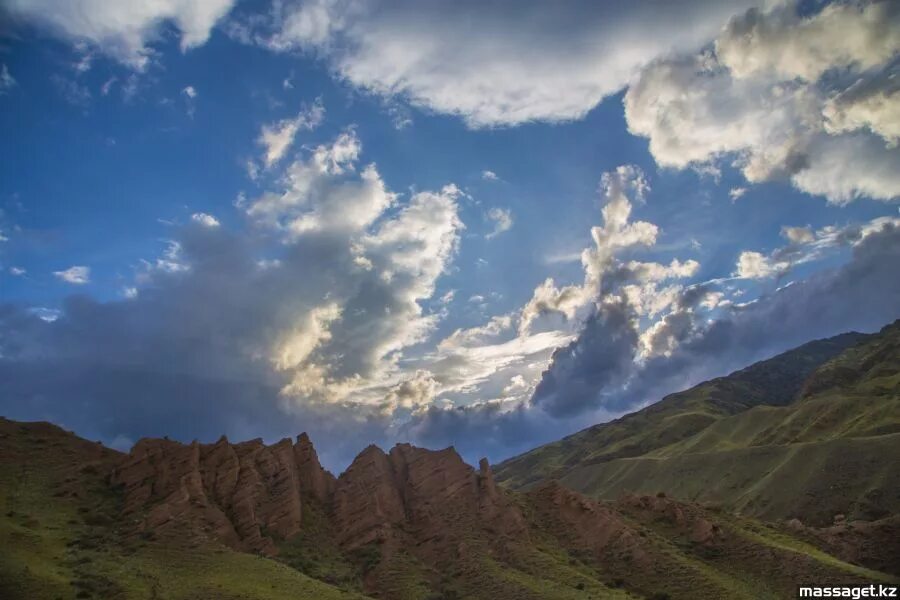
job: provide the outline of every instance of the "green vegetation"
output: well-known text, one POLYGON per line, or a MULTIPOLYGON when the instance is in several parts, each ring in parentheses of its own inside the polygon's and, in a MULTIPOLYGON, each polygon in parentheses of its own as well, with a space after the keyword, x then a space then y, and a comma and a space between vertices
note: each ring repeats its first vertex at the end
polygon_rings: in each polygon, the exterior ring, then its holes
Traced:
POLYGON ((900 455, 900 321, 871 336, 849 334, 814 342, 737 372, 670 396, 651 406, 607 424, 598 425, 505 462, 496 468, 497 478, 510 488, 526 488, 553 477, 570 487, 596 497, 614 499, 625 492, 654 493, 660 489, 681 499, 726 506, 743 514, 773 519, 797 517, 807 524, 827 525, 838 512, 850 518, 876 519, 900 512, 900 462, 886 458, 900 455))
POLYGON ((212 542, 126 535, 127 524, 118 522, 120 495, 104 481, 117 453, 76 437, 48 424, 19 424, 0 419, 0 552, 0 597, 7 599, 49 600, 77 598, 217 599, 236 600, 341 599, 362 598, 315 580, 273 560, 230 550, 212 542))

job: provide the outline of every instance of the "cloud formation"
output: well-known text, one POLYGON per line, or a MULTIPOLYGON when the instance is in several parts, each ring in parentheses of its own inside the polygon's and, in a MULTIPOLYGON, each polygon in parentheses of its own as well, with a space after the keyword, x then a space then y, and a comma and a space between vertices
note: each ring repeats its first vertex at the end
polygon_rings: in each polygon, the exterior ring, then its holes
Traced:
POLYGON ((732 161, 750 183, 787 179, 798 189, 842 204, 864 196, 888 201, 900 195, 900 151, 896 145, 897 57, 900 47, 900 8, 893 2, 837 2, 809 16, 800 15, 798 3, 786 2, 767 12, 754 9, 732 19, 716 39, 713 50, 662 59, 644 69, 625 95, 625 114, 631 133, 649 138, 650 150, 659 165, 681 169, 714 164, 721 160, 732 161))
POLYGON ((257 143, 264 148, 263 161, 266 168, 270 168, 280 161, 293 144, 297 133, 303 130, 310 130, 316 128, 321 122, 324 117, 324 107, 320 101, 316 101, 313 105, 300 111, 296 117, 282 120, 272 124, 263 126, 257 143))
MULTIPOLYGON (((1 358, 4 365, 19 364, 35 377, 47 377, 46 386, 5 370, 18 380, 4 400, 4 412, 26 404, 35 415, 42 412, 33 390, 44 389, 54 420, 97 431, 107 439, 165 432, 173 418, 195 419, 205 412, 214 414, 198 432, 217 427, 233 433, 253 420, 275 431, 304 427, 303 419, 347 418, 347 427, 366 427, 366 420, 379 421, 385 404, 407 409, 431 400, 421 377, 403 372, 398 365, 406 349, 426 338, 441 317, 425 310, 421 303, 433 295, 436 281, 453 259, 462 225, 457 214, 459 190, 451 184, 438 191, 419 191, 404 201, 387 190, 374 165, 358 165, 362 145, 352 132, 344 132, 331 143, 318 146, 287 167, 279 189, 264 193, 239 207, 248 225, 238 230, 226 229, 213 216, 197 212, 175 235, 159 259, 145 262, 135 277, 134 290, 121 301, 99 302, 83 296, 70 297, 58 318, 48 323, 23 308, 3 307, 1 358), (112 416, 91 426, 68 405, 66 378, 73 377, 94 394, 92 409, 112 416), (156 392, 154 416, 131 405, 156 392), (130 420, 142 413, 148 421, 130 420)), ((85 267, 73 267, 56 275, 69 283, 86 283, 90 271, 85 267)))
POLYGON ((356 3, 350 0, 317 0, 300 3, 275 3, 268 24, 257 18, 232 19, 231 30, 235 37, 263 45, 275 51, 308 50, 324 58, 340 77, 361 88, 388 97, 398 96, 427 109, 461 116, 472 127, 511 125, 537 120, 556 122, 581 118, 601 100, 623 88, 642 66, 674 50, 692 51, 706 43, 733 13, 758 3, 748 0, 618 3, 574 2, 548 4, 544 2, 443 2, 431 0, 356 3), (688 27, 672 27, 671 22, 690 23, 688 27))
POLYGON ((138 70, 145 69, 154 53, 150 45, 162 37, 162 27, 169 22, 177 28, 182 52, 201 45, 207 41, 215 24, 230 11, 236 0, 157 0, 137 2, 109 2, 105 0, 7 0, 3 6, 13 17, 38 23, 72 42, 87 42, 102 52, 138 70))
POLYGON ((78 266, 76 265, 64 270, 54 272, 54 275, 60 280, 70 284, 81 285, 89 283, 90 279, 90 268, 86 266, 78 266))
POLYGON ((494 229, 486 235, 486 239, 490 239, 512 228, 513 222, 513 218, 511 210, 507 208, 494 207, 489 210, 486 215, 489 221, 493 222, 494 226, 494 229))

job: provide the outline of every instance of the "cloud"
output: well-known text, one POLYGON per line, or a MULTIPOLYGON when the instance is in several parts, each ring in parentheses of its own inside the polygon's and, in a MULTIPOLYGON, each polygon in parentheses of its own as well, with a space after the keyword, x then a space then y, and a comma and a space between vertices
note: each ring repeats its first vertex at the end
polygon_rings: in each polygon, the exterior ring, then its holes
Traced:
POLYGON ((740 254, 735 275, 740 278, 751 279, 762 279, 771 277, 781 273, 789 266, 785 263, 780 263, 772 264, 769 258, 758 252, 752 251, 745 251, 740 254))
POLYGON ((887 225, 900 226, 900 219, 891 217, 878 217, 866 223, 860 224, 851 224, 843 227, 827 226, 814 232, 810 226, 800 227, 783 226, 781 230, 782 236, 790 242, 785 246, 777 248, 767 255, 754 251, 744 251, 739 256, 734 276, 743 279, 765 279, 773 277, 783 277, 796 265, 807 263, 821 258, 828 252, 839 248, 856 246, 869 236, 880 231, 887 225))
POLYGON ((714 50, 662 59, 645 68, 625 94, 625 112, 630 132, 649 138, 650 150, 659 165, 681 169, 713 164, 723 159, 733 161, 750 183, 786 179, 801 191, 824 196, 833 203, 846 203, 863 196, 887 201, 900 195, 900 152, 895 143, 893 96, 896 92, 896 55, 900 50, 900 13, 893 2, 834 3, 809 16, 799 16, 797 3, 786 3, 764 13, 754 8, 731 20, 715 41, 714 50))
POLYGON ((491 239, 502 233, 511 229, 513 222, 512 210, 496 207, 489 209, 487 214, 487 218, 494 223, 494 229, 486 235, 486 239, 491 239))
POLYGON ((484 170, 481 175, 482 179, 488 181, 497 181, 499 178, 495 172, 488 170, 484 170))
POLYGON ((263 160, 266 168, 270 168, 281 160, 293 143, 298 132, 302 130, 312 130, 320 124, 324 116, 324 106, 318 101, 310 107, 301 110, 296 117, 279 121, 273 124, 264 126, 257 141, 258 144, 264 147, 263 160))
POLYGON ((0 95, 4 95, 11 89, 17 85, 17 83, 10 73, 6 64, 3 64, 0 68, 0 95))
POLYGON ((191 215, 191 219, 193 222, 205 227, 218 227, 221 223, 213 216, 203 212, 199 212, 191 215))
POLYGON ((732 201, 735 201, 744 196, 747 192, 747 188, 743 187, 736 187, 729 190, 729 196, 732 201))
POLYGON ((26 274, 26 269, 20 267, 12 266, 9 269, 10 274, 14 275, 15 276, 21 276, 26 274))
POLYGON ((179 439, 265 436, 268 440, 310 429, 328 466, 340 469, 366 442, 389 443, 402 439, 429 446, 456 445, 470 460, 484 453, 496 460, 656 400, 668 393, 811 339, 853 328, 870 330, 897 316, 900 230, 890 217, 852 226, 786 233, 787 245, 765 256, 809 256, 828 248, 850 248, 850 261, 740 306, 730 301, 730 288, 716 283, 680 284, 700 271, 694 261, 673 259, 666 263, 639 260, 633 255, 656 240, 656 226, 631 219, 632 205, 649 190, 644 175, 634 167, 617 169, 603 179, 604 206, 592 247, 584 252, 584 282, 540 285, 526 305, 434 340, 433 333, 444 312, 424 308, 439 301, 436 282, 454 258, 461 230, 455 185, 402 198, 387 190, 374 166, 361 166, 362 143, 346 131, 329 143, 309 150, 284 169, 287 176, 273 189, 248 199, 239 208, 249 221, 247 228, 205 227, 193 221, 173 229, 173 238, 158 259, 148 261, 121 300, 100 302, 82 294, 68 298, 60 311, 0 305, 0 410, 9 417, 51 419, 92 438, 111 440, 163 434, 179 439), (352 217, 341 221, 327 215, 344 213, 352 217))
POLYGON ((193 86, 190 85, 183 88, 182 93, 190 99, 196 98, 198 94, 196 90, 193 86))
MULTIPOLYGON (((241 230, 212 225, 202 212, 185 225, 172 227, 172 237, 159 258, 146 261, 118 300, 100 302, 84 295, 69 297, 55 321, 46 322, 23 307, 0 306, 0 379, 4 386, 3 413, 41 415, 103 439, 149 435, 208 436, 286 435, 306 428, 347 441, 347 452, 357 452, 359 439, 384 442, 394 412, 408 411, 434 399, 425 369, 407 369, 409 349, 429 337, 443 314, 428 312, 423 305, 435 295, 436 282, 454 258, 463 226, 458 216, 459 189, 450 184, 436 191, 419 191, 404 199, 387 190, 374 165, 358 166, 363 146, 353 134, 343 133, 329 143, 312 149, 285 168, 286 176, 271 190, 250 198, 240 207, 248 222, 241 230)), ((88 272, 79 266, 57 274, 68 282, 87 281, 88 272)), ((333 456, 345 456, 338 441, 327 444, 333 456)))
POLYGON ((782 235, 792 243, 797 244, 803 244, 815 241, 816 237, 811 228, 807 226, 805 227, 796 227, 784 226, 782 229, 782 235))
POLYGON ((174 0, 143 2, 108 2, 104 0, 7 0, 4 7, 13 17, 37 23, 73 43, 87 42, 105 54, 138 70, 145 69, 154 54, 150 46, 162 37, 164 24, 172 23, 177 28, 182 51, 204 45, 217 22, 231 10, 235 0, 174 0))
POLYGON ((548 4, 536 1, 518 2, 511 13, 506 3, 456 2, 451 6, 436 0, 358 3, 345 0, 318 0, 310 2, 277 4, 269 23, 261 24, 260 19, 232 20, 233 35, 279 52, 303 49, 322 57, 341 78, 362 89, 387 97, 400 97, 429 110, 461 116, 472 127, 512 125, 538 120, 555 122, 581 118, 607 96, 623 88, 643 65, 674 50, 692 51, 707 43, 730 15, 757 3, 750 0, 655 2, 649 4, 577 2, 548 4), (690 27, 670 27, 675 22, 690 23, 690 27))
POLYGON ((90 268, 86 266, 74 266, 62 271, 57 271, 53 273, 57 278, 67 283, 78 285, 88 284, 90 280, 90 268))
POLYGON ((556 354, 535 395, 534 404, 548 406, 551 412, 621 411, 656 401, 666 394, 728 372, 808 341, 850 330, 872 331, 900 316, 900 287, 896 261, 900 256, 900 222, 881 219, 861 228, 869 233, 855 240, 850 261, 837 268, 821 271, 744 305, 727 304, 716 318, 708 319, 696 309, 711 296, 709 284, 687 287, 665 317, 643 331, 641 345, 658 349, 642 355, 633 348, 634 335, 627 322, 618 318, 623 309, 621 305, 601 307, 600 317, 588 321, 576 340, 556 354), (608 353, 608 346, 619 344, 618 350, 639 357, 629 364, 608 353))

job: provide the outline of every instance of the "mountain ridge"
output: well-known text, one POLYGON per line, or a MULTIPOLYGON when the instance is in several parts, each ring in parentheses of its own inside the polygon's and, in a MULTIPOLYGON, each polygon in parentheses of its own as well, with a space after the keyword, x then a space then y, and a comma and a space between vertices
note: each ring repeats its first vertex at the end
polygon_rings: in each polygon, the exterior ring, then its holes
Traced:
POLYGON ((847 334, 806 344, 728 375, 670 395, 658 403, 611 422, 597 425, 499 464, 496 468, 498 481, 514 489, 525 489, 543 480, 557 478, 570 487, 596 497, 613 499, 626 492, 650 493, 660 489, 686 500, 713 503, 771 520, 797 518, 825 527, 836 513, 858 518, 875 519, 900 511, 900 489, 889 482, 899 476, 896 466, 879 458, 900 452, 900 320, 873 334, 847 334))

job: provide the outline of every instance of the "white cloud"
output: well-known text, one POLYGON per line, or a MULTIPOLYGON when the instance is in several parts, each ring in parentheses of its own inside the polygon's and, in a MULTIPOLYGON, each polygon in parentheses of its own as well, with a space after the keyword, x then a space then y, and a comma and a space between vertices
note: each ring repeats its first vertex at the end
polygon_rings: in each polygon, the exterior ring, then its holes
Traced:
POLYGON ((26 274, 26 269, 19 267, 13 266, 9 268, 10 275, 11 274, 15 276, 21 276, 26 274))
POLYGON ((690 1, 653 3, 548 3, 535 0, 517 2, 512 13, 507 5, 470 0, 452 3, 414 0, 359 3, 346 0, 319 0, 281 5, 267 29, 256 22, 234 25, 239 38, 263 44, 274 51, 311 50, 324 57, 340 77, 359 87, 384 96, 398 96, 437 112, 461 115, 471 127, 511 125, 537 120, 562 121, 581 118, 605 97, 623 88, 642 66, 675 50, 691 51, 707 43, 731 14, 758 3, 751 0, 690 1), (674 22, 691 24, 685 27, 671 27, 674 22))
POLYGON ((285 169, 284 179, 287 185, 283 191, 265 193, 247 206, 246 213, 256 221, 280 230, 289 238, 317 231, 330 230, 358 231, 370 225, 389 207, 395 203, 396 195, 388 191, 374 165, 367 165, 358 176, 356 172, 356 163, 361 151, 361 143, 352 130, 339 135, 331 145, 319 145, 306 160, 297 160, 285 169))
POLYGON ((735 277, 749 279, 763 279, 776 276, 781 277, 787 274, 794 266, 810 262, 821 258, 830 250, 850 246, 856 246, 872 234, 882 231, 886 227, 900 227, 900 218, 886 217, 879 217, 861 224, 852 224, 841 227, 827 226, 815 231, 810 226, 784 226, 781 230, 782 235, 789 243, 765 255, 755 251, 744 251, 739 256, 735 273, 735 277))
MULTIPOLYGON (((264 126, 257 141, 264 149, 263 161, 268 169, 280 161, 293 143, 298 132, 302 130, 312 130, 320 124, 324 116, 324 106, 318 101, 310 107, 303 110, 294 118, 282 120, 273 124, 264 126)), ((251 178, 255 178, 251 173, 251 178)))
POLYGON ((304 248, 309 258, 300 255, 284 257, 269 269, 257 270, 261 275, 282 278, 291 273, 309 289, 304 294, 324 294, 318 302, 295 313, 290 327, 281 329, 270 352, 274 367, 289 379, 282 393, 291 402, 350 402, 409 408, 410 403, 397 397, 384 401, 403 379, 396 364, 404 349, 425 339, 442 315, 425 313, 419 302, 433 297, 436 282, 455 254, 462 225, 457 215, 460 190, 451 184, 436 192, 420 191, 403 204, 386 187, 374 165, 357 166, 362 147, 354 132, 346 131, 329 144, 316 147, 284 169, 283 190, 267 192, 241 206, 257 226, 276 234, 288 248, 304 248))
POLYGON ((813 242, 815 240, 815 236, 811 228, 807 226, 803 227, 796 227, 784 226, 782 229, 782 235, 791 242, 797 244, 801 244, 813 242))
POLYGON ((496 173, 490 170, 483 170, 481 176, 483 180, 491 181, 495 181, 499 179, 496 173))
POLYGON ((488 239, 493 238, 502 233, 511 229, 513 222, 512 210, 496 207, 489 209, 487 214, 487 218, 494 223, 494 229, 485 236, 488 239))
POLYGON ((6 64, 3 64, 0 68, 0 95, 4 94, 17 85, 17 83, 10 73, 6 64))
POLYGON ((736 277, 747 279, 762 279, 771 277, 784 272, 788 265, 785 263, 779 263, 773 264, 768 257, 758 252, 752 251, 743 251, 739 256, 735 273, 736 277))
POLYGON ((889 60, 900 50, 900 13, 894 3, 865 2, 830 5, 809 17, 798 17, 796 3, 787 3, 765 13, 754 10, 732 20, 715 41, 715 51, 669 58, 645 68, 625 96, 626 118, 631 132, 649 138, 651 153, 660 165, 678 168, 694 168, 727 159, 740 168, 749 183, 785 179, 802 191, 824 196, 833 203, 845 203, 862 196, 885 200, 900 196, 900 151, 896 146, 895 104, 896 76, 889 60))
POLYGON ((729 190, 729 196, 732 201, 735 201, 745 195, 748 189, 744 187, 736 187, 729 190))
MULTIPOLYGON (((636 166, 626 165, 606 174, 600 179, 604 202, 601 225, 592 228, 593 246, 581 252, 585 278, 582 283, 558 286, 550 277, 536 287, 530 299, 518 310, 492 317, 483 325, 457 330, 439 343, 436 352, 429 355, 419 364, 433 374, 439 395, 462 404, 500 402, 509 409, 527 400, 542 376, 554 351, 573 340, 584 318, 589 318, 606 303, 629 304, 634 315, 652 319, 681 300, 683 286, 663 282, 692 277, 698 272, 699 262, 673 259, 669 264, 619 260, 618 255, 624 250, 653 246, 658 230, 652 223, 631 220, 632 200, 642 203, 649 187, 644 173, 636 166)), ((669 324, 664 330, 657 333, 656 347, 660 348, 664 338, 668 349, 676 346, 679 336, 669 324)), ((478 304, 485 301, 482 295, 470 297, 470 302, 478 304)))
POLYGON ((207 227, 217 227, 221 224, 215 217, 209 214, 201 212, 191 214, 191 220, 196 223, 202 226, 207 227))
POLYGON ((46 26, 52 31, 74 42, 89 42, 104 53, 137 69, 145 69, 153 54, 149 45, 160 38, 163 25, 170 22, 178 28, 182 52, 201 45, 206 42, 214 25, 231 10, 235 0, 162 0, 110 2, 106 0, 7 0, 4 7, 14 15, 46 26))
POLYGON ((62 271, 57 271, 53 273, 59 279, 70 284, 81 285, 89 283, 90 279, 90 268, 86 266, 74 266, 62 271))
POLYGON ((195 99, 198 95, 198 93, 194 87, 189 85, 182 89, 182 93, 190 99, 195 99))
POLYGON ((806 18, 799 16, 796 2, 787 2, 767 13, 751 9, 743 17, 732 20, 724 33, 716 41, 716 52, 722 64, 728 67, 735 78, 770 77, 779 80, 803 79, 807 81, 815 81, 832 68, 849 66, 862 71, 876 67, 891 59, 900 47, 900 27, 896 22, 898 11, 890 2, 837 2, 825 6, 816 14, 806 18))

